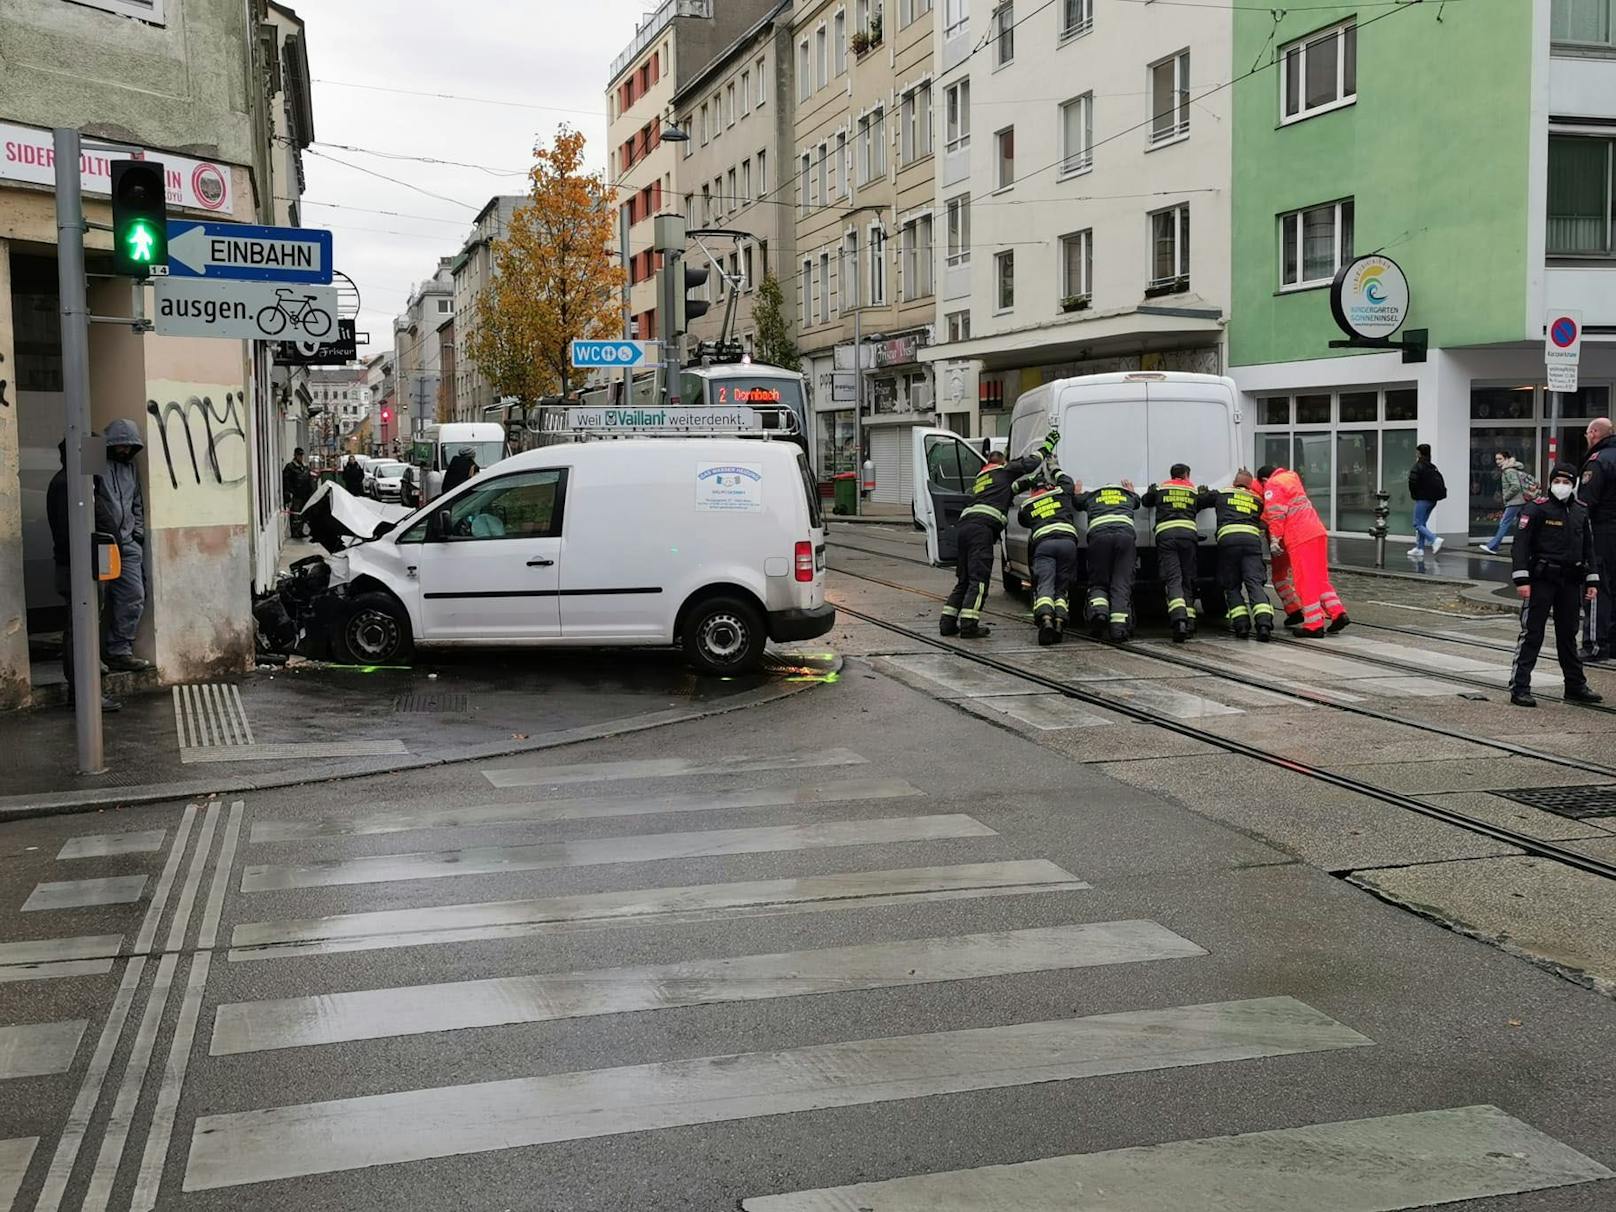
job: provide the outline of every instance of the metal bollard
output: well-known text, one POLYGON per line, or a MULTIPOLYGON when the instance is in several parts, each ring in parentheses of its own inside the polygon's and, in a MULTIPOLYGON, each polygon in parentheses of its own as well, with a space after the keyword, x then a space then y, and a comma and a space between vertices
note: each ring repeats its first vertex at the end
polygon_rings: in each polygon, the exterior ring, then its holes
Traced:
POLYGON ((1376 540, 1376 554, 1375 567, 1385 568, 1386 542, 1390 511, 1389 501, 1390 495, 1388 491, 1381 489, 1375 493, 1376 502, 1374 511, 1375 519, 1373 526, 1367 532, 1369 536, 1376 540))

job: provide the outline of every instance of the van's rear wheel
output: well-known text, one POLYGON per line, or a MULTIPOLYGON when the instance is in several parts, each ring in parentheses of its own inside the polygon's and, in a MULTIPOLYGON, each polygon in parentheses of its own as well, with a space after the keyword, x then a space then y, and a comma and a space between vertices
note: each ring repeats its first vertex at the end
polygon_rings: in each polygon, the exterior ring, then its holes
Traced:
POLYGON ((400 605, 386 593, 370 592, 356 596, 343 613, 334 631, 332 647, 335 658, 344 663, 364 665, 392 664, 408 660, 413 644, 408 616, 400 605))
POLYGON ((766 637, 763 621, 756 609, 747 603, 734 598, 714 598, 699 603, 690 610, 683 627, 683 647, 688 661, 700 672, 718 675, 753 672, 761 666, 766 637))

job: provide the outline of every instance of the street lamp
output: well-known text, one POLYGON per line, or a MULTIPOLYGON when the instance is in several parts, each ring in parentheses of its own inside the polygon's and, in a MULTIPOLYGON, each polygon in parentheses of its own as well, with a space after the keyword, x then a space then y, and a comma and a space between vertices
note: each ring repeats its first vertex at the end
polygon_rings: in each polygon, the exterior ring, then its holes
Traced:
MULTIPOLYGON (((853 370, 855 382, 854 435, 854 472, 857 486, 854 495, 854 517, 862 514, 863 465, 862 460, 862 413, 864 393, 862 358, 862 330, 863 290, 855 294, 856 301, 853 308, 854 332, 853 370)), ((844 217, 849 220, 863 211, 882 212, 886 204, 866 204, 846 210, 844 217)), ((880 228, 881 245, 880 255, 884 257, 885 228, 880 228)), ((855 282, 860 271, 855 263, 855 282)), ((876 254, 876 249, 870 248, 872 259, 876 254)))
POLYGON ((664 142, 686 142, 690 141, 691 136, 673 123, 668 123, 663 128, 659 139, 664 142))

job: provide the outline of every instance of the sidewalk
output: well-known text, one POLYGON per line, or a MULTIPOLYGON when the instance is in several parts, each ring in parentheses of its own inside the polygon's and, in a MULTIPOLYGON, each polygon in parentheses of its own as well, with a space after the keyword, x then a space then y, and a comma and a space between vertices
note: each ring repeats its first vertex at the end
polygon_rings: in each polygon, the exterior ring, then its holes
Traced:
POLYGON ((673 651, 511 651, 433 654, 412 668, 333 666, 305 662, 260 670, 237 681, 127 695, 122 711, 104 719, 106 774, 78 776, 73 718, 64 706, 0 715, 0 750, 8 755, 0 820, 323 781, 545 748, 755 706, 834 678, 839 658, 809 644, 804 652, 771 648, 769 666, 757 676, 728 679, 698 678, 673 651))

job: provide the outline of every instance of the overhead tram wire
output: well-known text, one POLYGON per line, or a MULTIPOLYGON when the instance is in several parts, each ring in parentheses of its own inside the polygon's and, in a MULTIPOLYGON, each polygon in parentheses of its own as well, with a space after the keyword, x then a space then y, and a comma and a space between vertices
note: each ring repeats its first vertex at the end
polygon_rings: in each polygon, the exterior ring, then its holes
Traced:
POLYGON ((409 189, 428 197, 453 204, 475 212, 481 210, 481 205, 476 205, 427 190, 410 182, 384 174, 325 153, 315 151, 311 148, 309 154, 316 157, 409 189))
POLYGON ((318 78, 314 78, 311 83, 434 99, 499 106, 545 112, 566 113, 597 118, 605 117, 603 111, 582 109, 502 99, 476 97, 450 93, 404 89, 388 86, 318 78))

